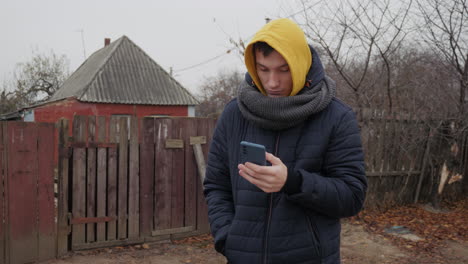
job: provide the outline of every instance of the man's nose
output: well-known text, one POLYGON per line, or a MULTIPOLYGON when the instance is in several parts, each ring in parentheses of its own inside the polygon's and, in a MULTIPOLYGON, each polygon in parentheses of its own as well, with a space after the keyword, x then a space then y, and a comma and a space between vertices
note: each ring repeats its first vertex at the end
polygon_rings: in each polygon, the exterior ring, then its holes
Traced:
POLYGON ((280 82, 279 81, 279 76, 275 73, 271 72, 268 81, 268 86, 271 87, 276 87, 278 86, 280 82))

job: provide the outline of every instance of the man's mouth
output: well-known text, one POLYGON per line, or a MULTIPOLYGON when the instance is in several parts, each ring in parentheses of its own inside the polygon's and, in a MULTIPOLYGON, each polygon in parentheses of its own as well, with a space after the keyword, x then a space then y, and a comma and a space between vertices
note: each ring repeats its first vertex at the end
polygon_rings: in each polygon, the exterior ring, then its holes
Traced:
POLYGON ((281 96, 281 93, 279 92, 268 92, 268 95, 273 96, 281 96))

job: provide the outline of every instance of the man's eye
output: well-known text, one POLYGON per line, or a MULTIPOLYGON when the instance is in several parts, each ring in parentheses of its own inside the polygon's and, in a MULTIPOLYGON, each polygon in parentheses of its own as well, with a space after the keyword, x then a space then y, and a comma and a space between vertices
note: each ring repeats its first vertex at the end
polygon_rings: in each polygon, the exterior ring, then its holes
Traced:
POLYGON ((279 70, 282 72, 289 72, 289 68, 286 68, 284 69, 279 70))
POLYGON ((260 68, 260 71, 265 72, 267 72, 269 70, 265 68, 260 68))

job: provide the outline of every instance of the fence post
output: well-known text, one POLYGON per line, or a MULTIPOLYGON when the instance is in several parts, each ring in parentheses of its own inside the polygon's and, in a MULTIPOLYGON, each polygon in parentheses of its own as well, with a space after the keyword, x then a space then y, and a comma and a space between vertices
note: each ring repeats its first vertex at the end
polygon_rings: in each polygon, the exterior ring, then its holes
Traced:
POLYGON ((57 256, 61 256, 65 255, 68 251, 68 237, 69 233, 68 214, 69 209, 68 206, 69 188, 68 190, 69 183, 68 179, 69 169, 69 162, 70 154, 68 144, 69 138, 68 133, 69 127, 69 123, 67 119, 62 119, 58 122, 59 132, 59 136, 58 151, 59 155, 58 184, 58 209, 57 252, 57 256))
POLYGON ((421 188, 423 179, 426 171, 427 163, 428 158, 430 149, 432 135, 433 133, 433 129, 431 128, 429 132, 425 150, 423 158, 423 162, 420 175, 419 178, 417 187, 414 200, 414 203, 417 203, 419 198, 421 188))
POLYGON ((206 137, 201 136, 203 137, 190 137, 190 145, 192 145, 194 149, 194 153, 196 160, 196 162, 200 179, 202 186, 204 179, 205 175, 206 167, 203 150, 202 149, 201 144, 206 144, 206 137))

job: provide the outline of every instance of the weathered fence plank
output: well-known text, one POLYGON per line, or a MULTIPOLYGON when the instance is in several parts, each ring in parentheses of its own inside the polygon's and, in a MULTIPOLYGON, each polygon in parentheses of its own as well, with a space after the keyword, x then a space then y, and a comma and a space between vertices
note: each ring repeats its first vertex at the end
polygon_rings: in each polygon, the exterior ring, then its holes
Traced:
MULTIPOLYGON (((176 228, 183 227, 184 215, 184 167, 185 163, 184 158, 184 148, 188 146, 182 141, 184 144, 183 148, 175 148, 170 150, 172 153, 172 169, 171 185, 172 189, 171 198, 171 228, 176 228)), ((172 138, 175 139, 183 140, 182 136, 182 132, 185 128, 185 122, 177 117, 176 119, 172 119, 172 138)))
POLYGON ((155 123, 153 118, 146 118, 142 120, 142 132, 141 130, 142 137, 142 141, 140 149, 140 226, 140 236, 151 236, 151 231, 153 230, 154 214, 154 185, 155 173, 154 169, 155 159, 155 123))
POLYGON ((58 234, 57 241, 57 255, 61 256, 65 255, 68 251, 68 236, 69 232, 68 219, 69 205, 68 207, 69 198, 69 162, 70 154, 68 146, 67 148, 69 137, 69 124, 68 120, 63 119, 59 121, 58 151, 59 151, 59 164, 58 172, 59 170, 58 187, 58 212, 57 221, 58 225, 57 230, 58 234))
MULTIPOLYGON (((96 213, 97 217, 106 217, 106 196, 107 174, 107 149, 102 147, 98 148, 97 159, 97 197, 96 195, 97 203, 96 213)), ((106 142, 106 117, 100 116, 97 120, 97 142, 102 143, 106 142)), ((96 239, 98 242, 105 241, 106 227, 106 223, 97 223, 96 235, 96 239)))
MULTIPOLYGON (((198 192, 197 221, 197 230, 201 232, 209 232, 208 215, 207 208, 205 200, 203 193, 203 187, 200 181, 196 181, 199 187, 197 191, 198 192)), ((215 125, 214 120, 210 119, 200 119, 198 127, 198 135, 207 135, 207 142, 211 142, 212 134, 215 125)), ((209 144, 203 144, 202 147, 205 158, 207 157, 209 149, 209 144)))
MULTIPOLYGON (((363 120, 363 124, 361 127, 361 136, 363 148, 365 149, 371 146, 373 146, 372 143, 372 139, 373 139, 370 135, 372 132, 372 128, 368 126, 369 120, 363 120)), ((365 152, 364 155, 365 155, 366 165, 366 170, 371 171, 369 170, 373 168, 372 163, 373 165, 373 162, 368 152, 365 152)))
POLYGON ((405 144, 407 145, 403 154, 403 165, 405 169, 411 171, 415 170, 414 165, 413 159, 417 159, 418 157, 418 152, 414 151, 417 147, 417 145, 413 144, 418 141, 418 137, 422 137, 424 134, 417 135, 416 131, 418 128, 419 124, 414 120, 412 115, 410 115, 406 124, 408 128, 406 133, 403 134, 406 135, 406 139, 405 144))
POLYGON ((428 138, 426 142, 423 158, 422 162, 423 162, 421 169, 421 173, 419 176, 418 182, 416 187, 415 194, 414 203, 418 202, 419 197, 423 179, 425 174, 426 166, 427 162, 428 162, 430 150, 432 146, 431 145, 433 144, 432 133, 433 132, 432 129, 431 129, 428 134, 429 134, 428 138))
POLYGON ((139 145, 138 141, 139 133, 139 124, 138 119, 133 115, 130 120, 130 137, 129 160, 129 182, 128 213, 129 217, 128 222, 128 237, 132 239, 139 237, 139 145))
MULTIPOLYGON (((87 147, 87 186, 86 190, 87 196, 87 208, 86 212, 87 216, 91 218, 96 216, 96 160, 97 148, 87 147)), ((96 120, 95 116, 88 116, 88 124, 87 143, 95 143, 96 124, 96 120)), ((91 223, 86 225, 87 231, 87 242, 93 242, 97 239, 95 238, 96 232, 96 223, 91 223)))
MULTIPOLYGON (((116 218, 117 214, 117 148, 108 148, 108 168, 107 191, 107 216, 116 218)), ((112 116, 110 120, 110 143, 117 143, 118 123, 119 122, 118 117, 112 116)), ((107 223, 107 240, 115 240, 117 237, 117 226, 115 220, 107 223)))
POLYGON ((39 123, 37 125, 38 131, 37 146, 39 155, 37 155, 38 161, 38 178, 37 191, 38 209, 38 229, 39 233, 38 238, 38 259, 39 261, 55 258, 56 254, 56 239, 55 216, 54 193, 54 161, 53 157, 55 156, 54 141, 55 128, 53 124, 39 123))
MULTIPOLYGON (((378 149, 378 153, 376 153, 377 161, 378 167, 377 165, 376 171, 383 172, 385 169, 385 160, 387 157, 387 152, 385 151, 386 147, 386 140, 387 132, 386 134, 387 129, 386 128, 387 124, 385 121, 385 115, 383 115, 382 120, 381 118, 379 123, 378 121, 379 133, 380 137, 379 140, 378 149)), ((375 121, 374 124, 376 123, 375 121)))
POLYGON ((119 121, 119 158, 118 181, 118 238, 123 239, 127 238, 127 219, 128 179, 128 119, 121 117, 119 121))
POLYGON ((155 212, 154 216, 155 220, 155 230, 168 229, 171 227, 171 190, 172 192, 171 184, 173 173, 171 170, 172 166, 172 150, 166 148, 166 140, 171 138, 172 120, 168 118, 155 119, 156 135, 155 164, 155 212))
MULTIPOLYGON (((393 140, 394 144, 394 156, 392 161, 393 165, 392 163, 393 170, 398 171, 404 171, 404 168, 402 168, 402 161, 403 149, 409 145, 404 144, 405 142, 403 135, 407 132, 408 127, 404 125, 402 120, 397 120, 398 117, 395 114, 393 117, 395 121, 394 126, 395 131, 393 140), (406 130, 404 131, 401 130, 406 130)), ((405 135, 408 136, 408 134, 405 135)))
POLYGON ((384 160, 384 170, 382 171, 392 171, 392 161, 394 157, 394 152, 390 150, 393 150, 394 144, 393 140, 394 136, 395 128, 393 119, 391 119, 391 115, 388 115, 389 120, 386 121, 386 129, 385 133, 387 139, 384 146, 384 150, 386 154, 386 158, 384 160))
POLYGON ((194 155, 193 148, 190 144, 190 136, 198 136, 196 126, 196 119, 187 119, 186 125, 182 132, 183 132, 183 138, 186 145, 184 150, 185 152, 185 213, 185 220, 184 225, 196 227, 197 205, 197 188, 198 176, 195 161, 194 155))
MULTIPOLYGON (((73 218, 86 217, 86 148, 73 148, 73 176, 72 185, 73 189, 72 198, 72 212, 73 218)), ((83 116, 75 116, 73 122, 73 136, 74 142, 82 143, 86 141, 86 118, 83 116)), ((72 245, 85 243, 85 224, 77 224, 72 226, 72 245)))

